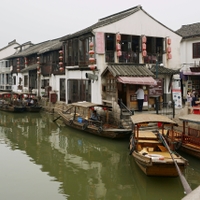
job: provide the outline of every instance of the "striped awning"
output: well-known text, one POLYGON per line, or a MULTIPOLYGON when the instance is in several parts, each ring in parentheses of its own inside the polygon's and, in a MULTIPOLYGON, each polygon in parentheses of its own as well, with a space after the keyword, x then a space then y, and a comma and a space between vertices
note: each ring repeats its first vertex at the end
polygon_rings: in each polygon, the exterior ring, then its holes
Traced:
POLYGON ((151 77, 131 77, 123 76, 119 76, 118 79, 118 81, 124 84, 131 84, 146 85, 157 85, 157 84, 156 80, 151 77))

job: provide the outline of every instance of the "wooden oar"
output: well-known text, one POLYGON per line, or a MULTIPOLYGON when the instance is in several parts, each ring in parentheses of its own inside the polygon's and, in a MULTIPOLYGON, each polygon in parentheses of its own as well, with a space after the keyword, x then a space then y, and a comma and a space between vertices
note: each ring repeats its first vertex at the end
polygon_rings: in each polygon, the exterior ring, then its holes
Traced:
MULTIPOLYGON (((61 117, 63 116, 60 115, 55 119, 52 121, 54 122, 60 118, 61 117)), ((72 106, 65 111, 63 112, 65 112, 69 111, 72 107, 72 106)))
POLYGON ((62 116, 60 115, 55 119, 52 121, 54 122, 60 118, 62 116))
POLYGON ((180 179, 183 187, 185 191, 186 194, 190 194, 188 193, 192 192, 192 190, 183 174, 181 172, 177 163, 177 161, 175 161, 171 151, 164 137, 158 132, 158 133, 162 139, 164 143, 164 144, 168 150, 173 161, 175 165, 180 179))

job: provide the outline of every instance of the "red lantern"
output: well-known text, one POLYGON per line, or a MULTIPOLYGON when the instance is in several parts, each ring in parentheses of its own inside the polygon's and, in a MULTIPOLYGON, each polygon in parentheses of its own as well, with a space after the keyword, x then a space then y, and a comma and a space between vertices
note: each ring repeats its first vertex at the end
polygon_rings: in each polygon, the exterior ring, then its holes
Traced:
POLYGON ((96 58, 90 57, 89 60, 89 62, 94 63, 95 59, 96 58))
POLYGON ((169 38, 167 38, 167 44, 170 45, 171 45, 171 39, 169 38))
POLYGON ((147 40, 146 36, 142 36, 142 43, 146 43, 147 41, 147 40))
POLYGON ((169 45, 167 48, 167 52, 170 53, 171 53, 171 47, 169 45))
POLYGON ((59 56, 59 59, 62 60, 63 58, 63 56, 59 56))
POLYGON ((117 51, 117 55, 119 58, 122 54, 122 52, 121 51, 117 51))
POLYGON ((94 50, 90 50, 89 53, 91 55, 95 54, 94 53, 94 50))
POLYGON ((93 42, 90 42, 89 47, 92 48, 93 48, 94 45, 93 42))
POLYGON ((63 64, 63 62, 59 62, 59 65, 62 66, 63 64))
POLYGON ((118 42, 116 45, 116 49, 117 51, 121 50, 121 46, 118 42))
POLYGON ((95 70, 96 68, 96 66, 92 65, 89 66, 90 70, 95 70))
POLYGON ((89 108, 92 110, 94 110, 94 107, 89 108))
POLYGON ((142 50, 146 50, 146 44, 144 42, 142 45, 142 50))
POLYGON ((121 36, 118 32, 118 34, 116 34, 116 40, 117 42, 121 41, 121 36))
POLYGON ((106 110, 108 109, 105 107, 103 107, 104 112, 106 110))
POLYGON ((63 69, 65 68, 61 67, 59 69, 61 72, 65 70, 63 69))
POLYGON ((145 50, 143 51, 142 52, 142 56, 145 57, 147 56, 147 51, 145 50))
POLYGON ((60 49, 59 54, 63 54, 63 51, 61 50, 60 49))
POLYGON ((167 53, 167 58, 170 59, 172 59, 172 54, 170 52, 168 55, 167 53))
POLYGON ((18 65, 21 63, 18 61, 17 64, 18 65))

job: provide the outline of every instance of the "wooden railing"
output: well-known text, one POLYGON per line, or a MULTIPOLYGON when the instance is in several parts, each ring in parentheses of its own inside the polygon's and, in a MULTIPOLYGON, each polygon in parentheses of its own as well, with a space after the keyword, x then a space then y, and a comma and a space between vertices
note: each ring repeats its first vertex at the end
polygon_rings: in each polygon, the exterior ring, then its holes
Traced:
MULTIPOLYGON (((187 130, 187 131, 184 135, 181 131, 175 130, 173 130, 174 138, 175 141, 177 142, 181 141, 184 144, 188 143, 191 144, 198 145, 200 148, 200 130, 199 130, 192 128, 188 127, 187 130)), ((170 130, 168 136, 168 138, 172 139, 172 130, 170 130)))

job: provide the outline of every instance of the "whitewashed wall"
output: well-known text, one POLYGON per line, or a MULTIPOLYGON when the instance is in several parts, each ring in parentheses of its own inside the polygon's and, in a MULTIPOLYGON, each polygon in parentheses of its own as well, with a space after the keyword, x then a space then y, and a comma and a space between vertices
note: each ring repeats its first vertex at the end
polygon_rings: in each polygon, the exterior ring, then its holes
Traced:
POLYGON ((186 40, 183 40, 180 45, 180 48, 181 64, 191 64, 189 63, 194 64, 196 61, 196 64, 199 64, 200 60, 200 58, 196 59, 193 59, 193 54, 192 56, 193 48, 192 44, 195 43, 196 43, 200 42, 200 37, 197 38, 194 38, 186 40))

